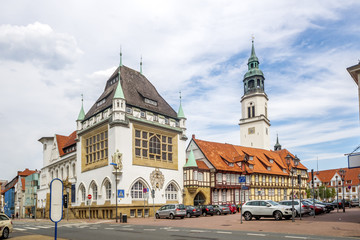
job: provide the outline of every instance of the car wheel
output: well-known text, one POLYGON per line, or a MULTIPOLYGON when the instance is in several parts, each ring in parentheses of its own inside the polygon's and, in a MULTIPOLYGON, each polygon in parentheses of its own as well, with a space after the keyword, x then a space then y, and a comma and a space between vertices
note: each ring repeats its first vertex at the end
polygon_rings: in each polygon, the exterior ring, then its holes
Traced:
POLYGON ((205 217, 207 215, 206 212, 203 212, 202 216, 203 215, 205 217))
POLYGON ((155 219, 160 219, 160 217, 158 213, 156 213, 155 217, 157 218, 155 219))
POLYGON ((199 215, 195 216, 197 217, 201 216, 199 215))
POLYGON ((191 218, 191 214, 189 213, 188 212, 186 216, 189 218, 191 218))
POLYGON ((252 218, 252 214, 249 212, 245 212, 244 214, 244 218, 246 221, 250 221, 252 218))
POLYGON ((182 219, 184 219, 184 216, 179 217, 182 219))
POLYGON ((3 239, 7 239, 9 236, 9 229, 6 227, 3 231, 2 239, 3 237, 3 239))
POLYGON ((169 215, 170 219, 174 219, 174 215, 172 214, 169 215))
POLYGON ((255 217, 256 220, 260 220, 261 217, 255 217))
POLYGON ((221 212, 219 211, 216 212, 217 215, 221 215, 221 212))
POLYGON ((291 219, 292 216, 285 216, 286 221, 287 220, 291 219))
POLYGON ((277 221, 282 219, 282 213, 280 211, 275 211, 274 214, 275 221, 276 219, 277 221))

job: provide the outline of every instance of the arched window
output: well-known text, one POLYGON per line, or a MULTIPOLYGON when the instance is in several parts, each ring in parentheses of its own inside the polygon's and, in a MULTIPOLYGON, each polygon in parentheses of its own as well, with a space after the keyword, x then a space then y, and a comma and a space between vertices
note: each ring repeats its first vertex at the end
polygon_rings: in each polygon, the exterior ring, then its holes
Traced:
POLYGON ((107 200, 111 198, 111 184, 108 180, 105 184, 105 195, 107 200))
POLYGON ((69 166, 67 166, 66 169, 66 177, 69 178, 70 178, 69 173, 69 166))
POLYGON ((75 165, 74 163, 72 167, 73 172, 72 173, 73 175, 71 176, 75 177, 76 176, 76 172, 75 165))
POLYGON ((86 191, 84 185, 81 185, 80 187, 81 201, 84 202, 86 198, 86 191))
POLYGON ((173 185, 175 184, 170 183, 172 184, 169 184, 165 191, 165 195, 167 200, 177 200, 177 190, 175 186, 173 185))
POLYGON ((60 177, 61 175, 61 179, 64 179, 63 172, 63 168, 61 168, 60 175, 61 173, 60 177))
POLYGON ((97 186, 95 182, 92 184, 92 186, 93 200, 97 200, 98 192, 97 186))
POLYGON ((249 87, 250 89, 254 88, 254 80, 250 80, 249 83, 249 87))
POLYGON ((155 155, 157 160, 160 160, 160 139, 155 135, 151 137, 149 141, 149 148, 150 158, 154 159, 155 155))
POLYGON ((143 191, 144 185, 139 181, 137 181, 133 186, 131 189, 131 197, 134 199, 142 199, 143 197, 143 191))
POLYGON ((257 87, 260 87, 260 79, 257 79, 257 87))

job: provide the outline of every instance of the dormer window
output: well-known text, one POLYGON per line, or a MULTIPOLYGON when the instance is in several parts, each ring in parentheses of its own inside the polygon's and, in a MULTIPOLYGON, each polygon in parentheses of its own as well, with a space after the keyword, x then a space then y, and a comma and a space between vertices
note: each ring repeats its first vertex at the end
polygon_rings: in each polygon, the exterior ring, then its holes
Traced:
POLYGON ((117 83, 118 78, 117 76, 116 78, 115 78, 110 81, 110 85, 113 85, 116 81, 117 83))
POLYGON ((158 105, 157 101, 152 100, 147 98, 144 99, 145 103, 147 103, 154 106, 158 106, 158 105))
POLYGON ((270 165, 269 167, 268 165, 267 170, 270 171, 271 169, 270 165))
POLYGON ((253 156, 251 156, 250 155, 249 160, 253 160, 253 156))
POLYGON ((228 166, 233 167, 234 165, 234 163, 230 163, 229 161, 228 166))
POLYGON ((253 164, 249 164, 249 168, 252 169, 253 169, 254 165, 253 164))
POLYGON ((96 106, 97 104, 97 108, 98 107, 105 103, 106 102, 106 98, 103 99, 98 102, 97 102, 96 106))
POLYGON ((274 160, 272 159, 269 160, 270 163, 274 163, 274 160))
POLYGON ((145 116, 145 112, 141 111, 141 117, 144 118, 145 118, 146 114, 145 116))
POLYGON ((283 172, 286 173, 286 169, 284 167, 283 172))
POLYGON ((240 168, 242 165, 242 163, 241 162, 237 162, 237 164, 240 168))
POLYGON ((165 118, 165 124, 169 124, 169 119, 165 118))
POLYGON ((132 108, 128 107, 127 106, 126 111, 127 113, 131 114, 132 112, 132 108))

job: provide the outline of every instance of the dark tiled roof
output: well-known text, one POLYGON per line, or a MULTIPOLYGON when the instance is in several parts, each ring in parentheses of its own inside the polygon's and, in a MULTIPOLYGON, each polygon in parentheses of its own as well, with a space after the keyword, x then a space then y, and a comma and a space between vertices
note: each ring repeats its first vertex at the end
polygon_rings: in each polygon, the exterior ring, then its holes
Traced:
MULTIPOLYGON (((136 71, 125 66, 121 66, 121 85, 123 90, 127 105, 129 105, 164 115, 172 118, 177 119, 177 114, 172 108, 160 95, 155 88, 145 76, 136 71), (157 102, 157 106, 145 103, 144 98, 148 98, 149 99, 157 102)), ((86 114, 85 117, 85 121, 100 112, 112 106, 112 101, 118 82, 112 83, 110 82, 118 76, 119 67, 115 71, 106 83, 104 91, 98 99, 86 114), (105 97, 105 102, 97 107, 97 103, 104 99, 105 97)))

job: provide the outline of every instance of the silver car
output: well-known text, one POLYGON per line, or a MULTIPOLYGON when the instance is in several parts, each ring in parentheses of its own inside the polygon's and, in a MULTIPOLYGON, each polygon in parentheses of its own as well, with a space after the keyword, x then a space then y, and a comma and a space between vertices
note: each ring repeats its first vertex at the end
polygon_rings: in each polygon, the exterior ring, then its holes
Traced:
POLYGON ((157 209, 155 216, 157 219, 164 218, 168 218, 173 219, 177 217, 180 217, 182 220, 186 215, 186 209, 184 205, 182 204, 169 204, 162 206, 158 211, 157 209))
MULTIPOLYGON (((299 216, 300 214, 300 207, 301 209, 301 214, 303 215, 311 213, 309 212, 311 211, 309 206, 307 205, 301 204, 300 206, 300 200, 298 199, 294 199, 294 204, 295 216, 299 216)), ((284 201, 280 201, 279 204, 287 206, 291 208, 292 206, 292 200, 282 200, 284 201)))
POLYGON ((291 206, 290 208, 286 206, 280 204, 271 200, 250 200, 252 201, 248 201, 242 206, 243 210, 243 216, 246 221, 250 221, 253 217, 258 220, 262 217, 274 217, 276 221, 277 220, 281 220, 284 216, 285 219, 290 219, 292 215, 291 206))

